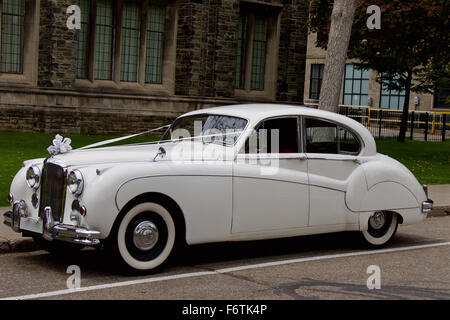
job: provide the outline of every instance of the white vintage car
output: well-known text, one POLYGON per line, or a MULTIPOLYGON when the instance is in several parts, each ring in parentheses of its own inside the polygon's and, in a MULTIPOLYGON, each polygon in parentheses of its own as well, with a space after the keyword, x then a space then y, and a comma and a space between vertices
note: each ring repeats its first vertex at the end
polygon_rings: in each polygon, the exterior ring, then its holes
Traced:
POLYGON ((359 235, 370 247, 384 246, 393 238, 399 224, 405 225, 423 221, 434 203, 428 199, 426 190, 406 167, 395 160, 377 152, 374 139, 366 128, 354 120, 337 114, 304 107, 268 104, 248 104, 197 110, 178 117, 167 130, 159 142, 96 148, 82 148, 40 159, 25 161, 12 182, 9 198, 13 210, 4 214, 4 223, 26 236, 31 236, 48 250, 108 244, 126 266, 140 270, 153 270, 164 263, 176 245, 231 241, 266 239, 345 231, 359 231, 359 235))

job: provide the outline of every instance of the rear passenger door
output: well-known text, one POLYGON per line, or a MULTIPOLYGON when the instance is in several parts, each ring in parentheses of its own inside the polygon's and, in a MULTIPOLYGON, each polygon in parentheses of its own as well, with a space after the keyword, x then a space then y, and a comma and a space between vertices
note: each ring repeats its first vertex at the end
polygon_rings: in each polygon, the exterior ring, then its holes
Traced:
POLYGON ((344 226, 350 223, 354 223, 357 216, 349 215, 345 203, 345 196, 347 181, 348 178, 357 167, 356 157, 359 153, 361 148, 361 143, 357 137, 351 130, 331 121, 325 119, 310 117, 303 117, 304 137, 304 146, 308 164, 308 172, 310 187, 310 202, 309 225, 312 226, 329 225, 344 226))

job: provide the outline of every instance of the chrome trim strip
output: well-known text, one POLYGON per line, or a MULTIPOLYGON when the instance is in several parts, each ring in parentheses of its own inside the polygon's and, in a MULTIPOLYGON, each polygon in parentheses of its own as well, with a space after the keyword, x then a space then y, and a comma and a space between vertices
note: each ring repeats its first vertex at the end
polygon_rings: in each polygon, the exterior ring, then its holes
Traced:
POLYGON ((302 153, 250 153, 248 154, 238 154, 235 160, 235 161, 242 160, 275 160, 296 159, 305 160, 307 159, 306 154, 302 153))
POLYGON ((52 154, 51 156, 45 159, 44 164, 47 163, 51 163, 57 165, 58 165, 64 169, 68 167, 64 162, 58 159, 56 159, 52 154))

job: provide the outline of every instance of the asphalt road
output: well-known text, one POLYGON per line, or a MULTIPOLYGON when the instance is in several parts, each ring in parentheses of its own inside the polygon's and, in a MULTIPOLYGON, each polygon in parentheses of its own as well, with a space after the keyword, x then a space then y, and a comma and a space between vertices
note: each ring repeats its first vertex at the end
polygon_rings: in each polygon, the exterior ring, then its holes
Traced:
POLYGON ((424 223, 404 227, 400 226, 395 241, 383 251, 364 250, 355 244, 355 235, 350 233, 334 234, 255 242, 214 244, 189 247, 180 252, 156 275, 125 276, 102 251, 84 250, 70 257, 52 256, 43 251, 0 255, 0 298, 41 299, 278 299, 450 299, 450 216, 428 218, 424 223), (81 288, 75 292, 67 289, 66 281, 70 275, 65 272, 69 265, 78 265, 81 271, 81 288), (373 264, 380 268, 380 289, 369 290, 367 286, 368 277, 367 268, 373 264))

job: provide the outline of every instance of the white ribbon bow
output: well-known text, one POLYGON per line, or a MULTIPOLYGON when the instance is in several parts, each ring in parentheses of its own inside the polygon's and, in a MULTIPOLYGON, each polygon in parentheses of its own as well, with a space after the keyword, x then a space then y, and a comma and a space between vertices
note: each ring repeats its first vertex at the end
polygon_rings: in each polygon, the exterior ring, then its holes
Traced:
POLYGON ((72 147, 70 146, 71 142, 70 138, 64 138, 60 135, 58 133, 53 141, 53 145, 49 146, 47 150, 50 154, 55 155, 59 153, 64 153, 68 152, 72 150, 72 147))

